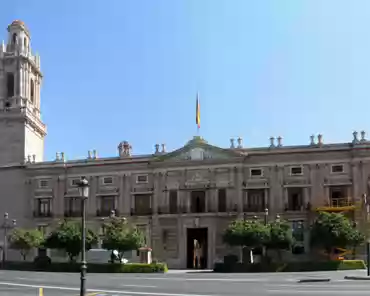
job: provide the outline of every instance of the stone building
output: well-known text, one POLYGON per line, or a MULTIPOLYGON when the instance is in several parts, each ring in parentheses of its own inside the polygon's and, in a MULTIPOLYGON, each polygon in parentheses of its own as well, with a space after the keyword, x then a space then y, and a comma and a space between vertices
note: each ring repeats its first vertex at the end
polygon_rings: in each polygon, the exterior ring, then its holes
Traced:
MULTIPOLYGON (((229 148, 222 148, 213 146, 200 137, 195 137, 177 150, 168 152, 164 144, 155 146, 153 153, 146 155, 135 155, 133 145, 126 140, 118 145, 118 155, 107 158, 100 158, 96 151, 88 151, 85 159, 67 160, 63 152, 57 153, 55 159, 47 161, 43 159, 46 128, 40 117, 40 86, 42 79, 39 57, 32 54, 30 33, 22 21, 14 21, 8 28, 8 41, 0 47, 0 195, 0 209, 16 219, 21 227, 39 227, 48 232, 58 220, 66 217, 77 218, 81 215, 76 182, 82 176, 86 176, 91 185, 90 194, 87 204, 88 224, 97 230, 101 228, 102 218, 107 217, 113 209, 117 215, 127 217, 129 222, 136 225, 146 233, 147 245, 152 246, 155 258, 166 261, 171 268, 193 267, 193 243, 196 238, 202 247, 202 267, 211 267, 213 263, 229 253, 230 249, 222 243, 222 232, 229 222, 237 218, 250 219, 255 216, 262 219, 272 220, 278 214, 292 223, 293 231, 304 233, 317 210, 344 211, 362 224, 364 215, 363 197, 369 190, 370 162, 370 143, 366 138, 365 132, 354 132, 351 142, 334 144, 324 143, 323 135, 311 136, 307 145, 284 146, 281 137, 271 137, 267 147, 251 148, 244 147, 241 138, 231 139, 229 148)), ((306 244, 308 235, 302 235, 302 245, 306 244)))

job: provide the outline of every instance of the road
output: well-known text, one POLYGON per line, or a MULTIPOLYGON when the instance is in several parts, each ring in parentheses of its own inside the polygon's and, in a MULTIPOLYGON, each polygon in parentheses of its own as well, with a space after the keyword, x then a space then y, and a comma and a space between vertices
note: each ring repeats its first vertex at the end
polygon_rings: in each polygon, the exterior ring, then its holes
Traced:
MULTIPOLYGON (((365 275, 365 271, 339 272, 293 273, 248 274, 223 274, 174 271, 167 274, 89 274, 87 279, 88 295, 93 296, 103 295, 108 296, 216 296, 232 296, 299 295, 314 296, 321 295, 369 295, 370 281, 350 281, 344 280, 344 275, 365 275), (320 283, 297 283, 298 280, 308 278, 331 278, 332 282, 320 283)), ((44 273, 12 271, 0 271, 0 296, 36 296, 39 288, 43 286, 44 296, 62 296, 74 296, 79 294, 79 275, 62 273, 44 273)))

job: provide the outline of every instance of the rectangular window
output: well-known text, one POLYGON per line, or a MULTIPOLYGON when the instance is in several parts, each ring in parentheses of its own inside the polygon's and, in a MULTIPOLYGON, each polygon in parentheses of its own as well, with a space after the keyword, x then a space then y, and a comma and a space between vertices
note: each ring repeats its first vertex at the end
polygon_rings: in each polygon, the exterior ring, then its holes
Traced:
POLYGON ((227 211, 226 207, 227 203, 227 193, 226 189, 218 189, 218 212, 225 212, 227 211))
POLYGON ((303 170, 301 166, 294 166, 296 167, 291 167, 290 170, 291 175, 301 175, 303 174, 303 170))
POLYGON ((259 177, 263 175, 263 173, 262 169, 250 169, 250 175, 253 177, 259 177))
POLYGON ((49 181, 47 180, 40 180, 39 183, 39 188, 43 188, 42 189, 50 187, 49 186, 49 181))
POLYGON ((104 177, 103 180, 103 184, 106 185, 113 184, 113 177, 104 177))
POLYGON ((178 211, 178 204, 177 199, 178 197, 177 190, 170 190, 169 195, 169 210, 171 214, 177 213, 178 211))
POLYGON ((14 74, 12 73, 7 73, 7 97, 13 97, 14 95, 14 88, 15 82, 14 84, 15 79, 14 78, 14 74))
POLYGON ((265 205, 265 190, 263 189, 251 189, 247 190, 247 199, 245 200, 244 207, 244 212, 263 212, 265 209, 267 205, 265 205))
POLYGON ((343 165, 332 165, 331 168, 331 173, 343 173, 344 169, 343 165))
POLYGON ((287 189, 288 197, 288 204, 284 206, 287 211, 300 211, 304 210, 303 188, 299 187, 296 188, 292 187, 287 189))
POLYGON ((70 183, 72 187, 73 186, 77 186, 79 184, 80 180, 79 178, 74 178, 76 179, 71 179, 70 183))
POLYGON ((134 213, 137 215, 151 215, 152 211, 151 206, 151 195, 143 194, 138 194, 140 195, 135 195, 135 200, 134 198, 135 205, 135 209, 134 213))
POLYGON ((111 215, 112 211, 115 211, 115 196, 102 196, 100 199, 100 208, 98 212, 98 216, 107 217, 111 215))
POLYGON ((36 217, 51 217, 52 215, 51 209, 52 201, 50 198, 39 198, 41 199, 36 199, 36 205, 34 215, 36 217))
POLYGON ((139 183, 148 183, 148 175, 138 175, 136 179, 136 182, 139 183))
POLYGON ((82 213, 82 202, 81 198, 77 197, 68 197, 63 201, 65 202, 64 207, 64 216, 67 217, 80 217, 82 213))

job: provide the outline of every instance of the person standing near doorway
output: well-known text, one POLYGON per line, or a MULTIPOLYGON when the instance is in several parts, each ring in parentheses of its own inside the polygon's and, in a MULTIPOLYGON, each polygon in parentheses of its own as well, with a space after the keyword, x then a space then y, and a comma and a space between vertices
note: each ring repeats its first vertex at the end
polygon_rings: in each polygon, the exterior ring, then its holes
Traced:
POLYGON ((198 240, 194 239, 194 243, 193 258, 193 268, 201 268, 201 267, 202 249, 200 244, 199 244, 198 240))

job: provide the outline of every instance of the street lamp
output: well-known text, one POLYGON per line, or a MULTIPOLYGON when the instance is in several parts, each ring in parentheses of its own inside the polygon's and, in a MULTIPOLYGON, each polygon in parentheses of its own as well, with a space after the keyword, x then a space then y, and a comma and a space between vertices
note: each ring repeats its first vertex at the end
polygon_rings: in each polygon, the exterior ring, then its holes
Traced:
POLYGON ((81 242, 82 240, 81 247, 81 269, 80 296, 85 296, 86 292, 86 272, 87 268, 86 255, 86 200, 88 199, 89 195, 89 185, 88 180, 84 177, 82 177, 78 184, 79 194, 81 199, 82 211, 82 237, 81 242))
POLYGON ((2 259, 3 265, 5 264, 7 257, 7 245, 8 231, 16 227, 16 221, 14 218, 10 224, 9 214, 8 213, 4 213, 4 219, 2 224, 1 227, 2 228, 4 232, 3 243, 3 254, 2 259))
POLYGON ((367 262, 367 276, 370 276, 370 235, 368 227, 369 227, 370 221, 370 204, 367 198, 366 192, 365 194, 364 192, 363 197, 364 205, 366 209, 366 229, 367 227, 366 236, 367 239, 366 244, 367 262))
POLYGON ((269 212, 268 208, 265 208, 264 219, 264 225, 267 225, 268 221, 268 218, 269 212))

